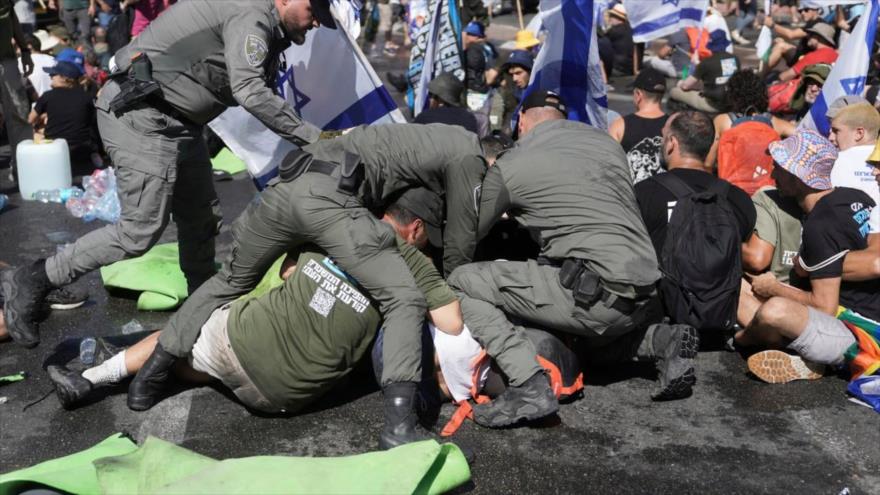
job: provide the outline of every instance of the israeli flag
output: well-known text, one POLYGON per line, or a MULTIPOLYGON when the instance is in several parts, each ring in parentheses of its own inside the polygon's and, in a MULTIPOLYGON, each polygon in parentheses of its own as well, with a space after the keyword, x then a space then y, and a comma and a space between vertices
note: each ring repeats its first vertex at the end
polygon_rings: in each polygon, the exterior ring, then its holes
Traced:
MULTIPOLYGON (((334 30, 323 28, 309 31, 303 46, 292 45, 285 52, 286 66, 277 79, 277 92, 307 121, 325 130, 344 129, 363 124, 405 122, 405 118, 355 41, 360 29, 358 18, 359 7, 349 0, 332 0, 331 7, 339 29, 334 30)), ((294 144, 279 137, 241 107, 232 107, 208 124, 233 152, 247 164, 248 170, 260 189, 277 174, 277 167, 284 155, 297 148, 294 144)))
POLYGON ((549 90, 558 93, 569 108, 568 119, 580 121, 603 129, 607 129, 607 111, 608 105, 605 85, 602 79, 593 12, 593 0, 542 0, 540 6, 542 20, 547 36, 534 63, 529 86, 526 90, 526 94, 536 90, 549 90))
POLYGON ((826 137, 830 132, 830 123, 826 116, 827 109, 839 97, 847 95, 860 95, 864 92, 867 73, 869 68, 878 20, 880 13, 880 0, 871 0, 866 11, 860 18, 857 24, 839 51, 839 56, 830 73, 817 99, 799 125, 800 129, 813 129, 826 137))
POLYGON ((709 0, 623 0, 629 21, 633 31, 633 40, 637 43, 647 42, 676 32, 685 27, 700 27, 709 4, 709 0))

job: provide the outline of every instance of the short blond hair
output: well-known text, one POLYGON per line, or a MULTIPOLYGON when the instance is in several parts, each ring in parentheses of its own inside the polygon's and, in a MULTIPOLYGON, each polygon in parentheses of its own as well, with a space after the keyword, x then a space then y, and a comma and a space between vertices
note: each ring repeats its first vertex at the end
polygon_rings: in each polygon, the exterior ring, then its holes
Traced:
POLYGON ((851 128, 863 127, 871 140, 876 139, 880 133, 880 113, 874 106, 867 102, 861 102, 843 107, 832 120, 834 125, 844 125, 851 128))

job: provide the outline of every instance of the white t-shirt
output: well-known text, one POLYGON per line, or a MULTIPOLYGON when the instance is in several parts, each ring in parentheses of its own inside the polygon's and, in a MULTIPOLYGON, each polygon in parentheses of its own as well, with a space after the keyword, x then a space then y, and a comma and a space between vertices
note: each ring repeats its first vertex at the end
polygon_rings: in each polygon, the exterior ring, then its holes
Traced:
POLYGON ((36 21, 36 17, 34 9, 34 0, 15 0, 14 5, 14 9, 16 16, 20 23, 35 25, 36 21))
MULTIPOLYGON (((455 401, 461 401, 471 398, 471 388, 473 381, 475 359, 480 355, 482 348, 471 336, 469 329, 465 326, 460 335, 453 336, 437 330, 433 324, 428 324, 432 335, 434 346, 438 356, 439 363, 444 380, 449 391, 455 401)), ((489 370, 487 362, 479 370, 479 389, 481 389, 487 378, 489 370)))
POLYGON ((875 144, 856 146, 840 152, 831 172, 831 182, 836 187, 846 187, 861 190, 870 196, 878 206, 873 209, 869 221, 870 233, 880 233, 880 189, 872 173, 872 166, 865 162, 872 152, 875 144))
MULTIPOLYGON (((31 57, 34 64, 34 70, 28 78, 39 96, 51 88, 51 77, 42 69, 52 67, 56 64, 54 57, 41 53, 32 53, 31 57)), ((19 70, 23 72, 23 68, 19 58, 19 70)))

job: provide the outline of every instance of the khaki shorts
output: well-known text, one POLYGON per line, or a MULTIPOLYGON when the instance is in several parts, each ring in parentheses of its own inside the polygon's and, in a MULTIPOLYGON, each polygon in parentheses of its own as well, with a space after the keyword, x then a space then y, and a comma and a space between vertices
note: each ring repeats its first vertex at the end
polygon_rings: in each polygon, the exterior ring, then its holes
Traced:
POLYGON ((844 352, 857 341, 845 324, 836 318, 811 307, 808 307, 809 314, 807 326, 798 338, 789 344, 788 348, 794 351, 806 360, 818 363, 832 365, 838 365, 844 363, 844 352))
POLYGON ((249 407, 266 412, 282 412, 281 408, 274 406, 258 389, 243 369, 231 346, 228 336, 227 323, 229 305, 224 305, 214 311, 204 325, 189 357, 189 365, 197 371, 205 373, 219 380, 227 387, 232 390, 236 397, 249 407))

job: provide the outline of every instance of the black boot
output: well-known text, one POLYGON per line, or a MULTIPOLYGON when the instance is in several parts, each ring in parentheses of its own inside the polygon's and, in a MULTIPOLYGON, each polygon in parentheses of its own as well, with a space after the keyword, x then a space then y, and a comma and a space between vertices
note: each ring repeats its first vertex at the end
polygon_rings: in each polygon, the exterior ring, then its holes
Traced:
POLYGON ((650 326, 643 341, 639 346, 638 357, 643 358, 654 359, 660 383, 660 389, 651 396, 652 400, 659 401, 674 400, 689 397, 692 393, 692 388, 696 384, 695 361, 699 346, 699 336, 697 330, 687 325, 675 325, 662 323, 650 326))
POLYGON ((169 372, 177 358, 164 350, 158 341, 153 352, 136 375, 129 387, 127 402, 129 408, 136 411, 143 411, 151 408, 156 402, 169 376, 169 372))
POLYGON ((556 413, 559 409, 558 400, 549 386, 549 382, 544 372, 538 372, 521 385, 516 387, 510 386, 497 398, 486 404, 477 404, 473 406, 474 421, 482 426, 495 428, 512 425, 518 422, 535 420, 556 413))
POLYGON ((409 443, 432 439, 431 435, 419 425, 415 408, 417 386, 416 382, 400 382, 390 384, 384 387, 383 394, 385 425, 379 437, 379 448, 385 450, 409 443))
POLYGON ((3 309, 7 328, 11 336, 15 342, 27 348, 32 348, 39 344, 40 340, 37 322, 37 316, 44 299, 52 287, 45 270, 45 260, 41 259, 31 265, 7 269, 0 274, 0 285, 5 301, 3 309))
POLYGON ((80 403, 90 394, 93 389, 93 384, 78 372, 72 371, 60 366, 50 365, 47 369, 48 374, 54 385, 56 393, 62 405, 65 409, 71 409, 80 403))

